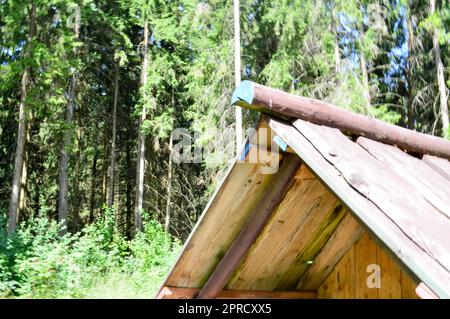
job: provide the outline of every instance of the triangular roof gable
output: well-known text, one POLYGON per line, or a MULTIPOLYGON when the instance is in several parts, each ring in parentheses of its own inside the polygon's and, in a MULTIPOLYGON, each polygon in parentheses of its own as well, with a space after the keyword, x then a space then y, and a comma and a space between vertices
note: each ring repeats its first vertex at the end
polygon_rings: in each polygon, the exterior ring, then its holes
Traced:
MULTIPOLYGON (((285 121, 275 118, 267 118, 258 124, 258 129, 269 126, 272 134, 265 143, 276 138, 285 151, 280 156, 269 151, 267 157, 281 158, 281 170, 285 175, 282 181, 293 172, 292 168, 296 165, 288 152, 298 155, 302 163, 308 167, 370 232, 378 238, 404 268, 434 291, 439 297, 450 298, 449 252, 450 234, 449 212, 450 208, 446 199, 450 198, 450 180, 446 174, 450 169, 450 164, 447 160, 425 155, 422 159, 411 156, 394 147, 360 137, 355 142, 336 129, 299 120, 285 121)), ((270 206, 281 193, 272 186, 280 184, 280 174, 261 174, 262 163, 244 163, 237 161, 232 165, 210 201, 187 242, 179 259, 173 268, 163 286, 201 288, 206 291, 222 289, 236 267, 236 263, 243 258, 242 249, 234 247, 237 241, 241 244, 243 236, 251 240, 256 239, 248 236, 257 226, 259 233, 265 225, 257 220, 265 218, 259 212, 270 206), (235 266, 230 267, 230 259, 235 266)), ((245 147, 240 157, 249 157, 248 151, 249 147, 245 147)), ((250 144, 257 149, 258 139, 252 139, 250 144)), ((348 218, 344 218, 335 230, 335 234, 348 218)), ((353 234, 357 233, 357 227, 353 225, 353 234)), ((356 240, 351 235, 346 240, 356 240)))
MULTIPOLYGON (((298 120, 292 124, 270 119, 270 127, 283 138, 286 142, 314 172, 349 208, 356 218, 362 222, 375 236, 381 240, 397 259, 437 294, 444 298, 450 297, 450 275, 448 270, 449 264, 450 223, 448 216, 449 203, 443 200, 449 197, 450 181, 435 171, 425 162, 411 156, 391 146, 361 138, 354 142, 337 130, 298 120), (392 153, 399 157, 404 165, 404 174, 398 172, 392 153), (377 147, 389 156, 384 158, 378 157, 377 147), (436 196, 424 193, 429 185, 434 185, 428 192, 436 192, 436 196), (424 187, 416 188, 419 180, 424 187), (422 167, 418 171, 417 166, 422 167)), ((440 166, 447 165, 450 170, 450 162, 444 161, 440 166)))

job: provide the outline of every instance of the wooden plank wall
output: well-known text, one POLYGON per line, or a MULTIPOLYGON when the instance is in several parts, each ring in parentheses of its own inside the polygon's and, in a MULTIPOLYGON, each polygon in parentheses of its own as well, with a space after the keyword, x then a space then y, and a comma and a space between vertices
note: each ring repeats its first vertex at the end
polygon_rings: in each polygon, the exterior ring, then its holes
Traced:
MULTIPOLYGON (((394 254, 432 290, 441 297, 450 298, 450 274, 445 267, 446 261, 450 257, 446 243, 450 242, 449 232, 450 226, 448 217, 425 198, 406 180, 397 174, 390 164, 379 160, 362 147, 338 131, 297 120, 293 124, 297 130, 288 124, 271 119, 269 125, 299 156, 329 187, 355 214, 359 221, 363 223, 387 245, 391 248, 394 254), (379 181, 391 181, 383 184, 379 181)), ((410 169, 411 174, 415 174, 416 170, 410 169)))
POLYGON ((317 292, 318 298, 327 299, 353 298, 364 299, 416 299, 415 289, 417 285, 411 277, 400 268, 392 258, 388 256, 384 250, 366 233, 355 243, 341 259, 334 269, 320 286, 317 292), (368 277, 374 272, 368 270, 368 266, 372 264, 379 265, 381 275, 380 288, 369 288, 367 284, 368 277))
POLYGON ((227 289, 252 290, 290 290, 295 289, 301 275, 309 266, 308 261, 314 258, 331 235, 347 212, 338 200, 311 172, 306 166, 302 165, 297 173, 293 184, 278 207, 274 212, 271 219, 252 248, 244 261, 235 272, 227 285, 227 289))
POLYGON ((257 206, 276 174, 268 174, 264 171, 277 160, 281 161, 280 154, 258 152, 255 148, 251 148, 244 161, 235 163, 220 187, 210 201, 205 209, 208 213, 203 213, 186 244, 180 256, 165 282, 164 286, 201 288, 207 280, 217 264, 226 252, 244 224, 253 208, 257 206), (247 162, 250 157, 258 159, 257 163, 247 162), (262 153, 266 161, 259 160, 262 153))

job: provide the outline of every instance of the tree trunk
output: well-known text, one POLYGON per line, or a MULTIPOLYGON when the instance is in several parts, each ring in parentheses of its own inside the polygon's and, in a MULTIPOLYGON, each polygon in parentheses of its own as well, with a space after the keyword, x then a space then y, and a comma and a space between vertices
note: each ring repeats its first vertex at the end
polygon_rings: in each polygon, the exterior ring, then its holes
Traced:
MULTIPOLYGON (((145 121, 146 115, 145 103, 144 103, 139 122, 138 143, 137 170, 136 191, 135 214, 135 232, 138 232, 142 230, 142 210, 143 206, 144 186, 145 160, 145 136, 142 130, 142 125, 145 121)), ((146 101, 146 93, 145 93, 147 81, 148 57, 148 38, 149 34, 148 25, 148 21, 144 21, 144 47, 141 80, 141 86, 143 89, 143 100, 146 101)))
MULTIPOLYGON (((239 0, 234 0, 234 27, 235 61, 235 87, 238 87, 241 81, 241 67, 240 44, 240 7, 239 0)), ((242 126, 242 108, 236 105, 235 109, 236 143, 236 155, 238 155, 241 149, 243 137, 242 126)))
POLYGON ((364 51, 364 46, 366 27, 364 21, 361 21, 360 32, 360 38, 359 42, 360 50, 360 66, 362 75, 362 79, 364 90, 364 97, 366 101, 368 111, 370 111, 371 100, 369 84, 369 78, 366 57, 364 51))
POLYGON ((340 74, 341 70, 341 61, 340 57, 339 40, 338 36, 337 27, 338 23, 336 13, 336 8, 333 8, 332 13, 332 30, 334 37, 335 41, 334 46, 334 52, 335 68, 335 72, 336 74, 340 74))
POLYGON ((167 188, 167 200, 166 204, 165 221, 165 231, 169 233, 170 222, 171 202, 172 182, 172 151, 173 143, 172 136, 170 136, 169 139, 169 154, 168 167, 167 188))
POLYGON ((414 94, 414 90, 413 75, 412 68, 413 54, 414 46, 413 48, 414 35, 413 31, 412 22, 411 9, 409 9, 407 24, 408 32, 408 55, 406 73, 406 79, 408 87, 406 111, 407 115, 407 127, 410 129, 414 129, 414 125, 415 113, 413 104, 414 94))
POLYGON ((112 132, 111 153, 110 157, 111 161, 110 166, 110 175, 108 201, 108 208, 112 208, 114 201, 115 174, 116 150, 117 121, 117 104, 118 100, 119 78, 119 65, 117 61, 115 68, 114 96, 113 107, 113 119, 112 132))
POLYGON ((103 140, 103 146, 102 167, 102 172, 101 193, 101 206, 103 207, 104 204, 107 204, 107 187, 109 159, 109 151, 110 153, 109 147, 110 147, 108 139, 108 131, 105 129, 103 132, 104 135, 103 140))
MULTIPOLYGON (((59 187, 58 210, 58 221, 61 225, 61 236, 67 232, 68 204, 68 149, 71 143, 71 139, 70 132, 65 131, 64 135, 61 150, 60 156, 59 173, 59 187)), ((73 115, 73 105, 72 103, 74 83, 74 78, 71 78, 69 86, 69 101, 66 107, 66 124, 70 127, 72 123, 73 115)))
MULTIPOLYGON (((74 109, 76 84, 77 80, 75 74, 72 74, 69 81, 68 96, 68 100, 66 106, 66 123, 68 127, 64 134, 61 150, 59 169, 59 187, 58 210, 58 221, 61 226, 60 234, 62 235, 67 232, 68 206, 68 166, 69 158, 68 149, 71 143, 71 136, 70 132, 73 119, 73 113, 74 109)), ((74 28, 75 38, 79 38, 80 19, 78 15, 75 19, 75 24, 74 28)), ((75 14, 79 15, 79 11, 75 9, 75 14)))
POLYGON ((131 238, 132 234, 131 232, 132 210, 132 189, 131 182, 128 176, 129 168, 130 167, 132 162, 131 155, 131 150, 130 143, 127 143, 126 148, 126 178, 125 182, 126 184, 126 191, 125 189, 126 197, 126 204, 125 202, 126 210, 126 226, 125 233, 127 237, 127 238, 131 238))
POLYGON ((73 206, 72 223, 72 230, 74 233, 80 230, 80 220, 79 213, 81 204, 80 187, 81 162, 82 160, 81 147, 82 149, 81 140, 81 127, 80 116, 77 112, 77 127, 76 134, 77 146, 75 170, 75 176, 74 195, 73 197, 75 205, 73 206))
POLYGON ((18 211, 18 215, 16 219, 19 223, 24 216, 26 207, 27 188, 28 166, 28 153, 26 149, 29 142, 30 142, 30 138, 29 134, 30 126, 28 125, 27 129, 25 145, 24 146, 24 151, 22 171, 21 182, 19 207, 18 211))
POLYGON ((89 219, 89 223, 91 223, 94 221, 95 205, 95 200, 96 182, 97 168, 98 154, 97 143, 94 143, 94 151, 91 170, 91 179, 90 208, 89 219))
MULTIPOLYGON (((371 102, 368 73, 367 68, 367 64, 364 52, 362 48, 361 47, 360 58, 360 66, 362 74, 362 78, 364 89, 364 97, 367 103, 367 107, 370 108, 371 102)), ((364 35, 361 36, 364 37, 364 35)))
MULTIPOLYGON (((442 125, 443 135, 444 138, 450 138, 449 125, 449 116, 448 105, 447 88, 445 82, 444 71, 444 67, 441 58, 440 45, 438 41, 438 30, 435 28, 433 28, 433 51, 435 60, 439 92, 440 106, 440 112, 442 125)), ((430 14, 433 15, 436 9, 435 0, 430 0, 430 14)))
MULTIPOLYGON (((14 232, 17 226, 17 214, 20 198, 20 185, 22 181, 22 175, 24 156, 26 133, 26 124, 27 112, 25 103, 28 89, 30 68, 27 65, 22 75, 20 92, 19 117, 17 143, 14 165, 13 175, 11 196, 8 211, 8 223, 7 228, 8 234, 14 232)), ((29 29, 27 39, 27 44, 24 56, 24 60, 28 63, 26 60, 30 57, 33 43, 32 42, 35 33, 36 23, 36 7, 34 2, 31 2, 30 11, 30 18, 29 29)))

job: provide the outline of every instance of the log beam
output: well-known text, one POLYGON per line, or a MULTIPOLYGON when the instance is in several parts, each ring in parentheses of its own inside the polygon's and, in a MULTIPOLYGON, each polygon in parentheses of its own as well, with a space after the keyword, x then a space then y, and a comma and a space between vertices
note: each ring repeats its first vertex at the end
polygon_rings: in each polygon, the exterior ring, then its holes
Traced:
POLYGON ((438 137, 421 133, 414 131, 346 110, 342 109, 328 103, 313 99, 294 95, 248 81, 243 81, 235 90, 232 97, 232 105, 236 105, 279 117, 287 119, 300 119, 320 125, 336 128, 348 134, 355 134, 388 144, 395 145, 403 150, 414 153, 434 155, 450 160, 450 142, 438 137))
POLYGON ((200 299, 211 299, 216 298, 223 289, 230 278, 234 271, 244 258, 271 216, 272 212, 281 201, 293 181, 293 177, 298 169, 300 161, 297 155, 287 153, 283 158, 276 176, 274 178, 273 185, 267 192, 256 207, 252 211, 246 223, 237 236, 224 256, 220 261, 204 286, 200 291, 197 298, 200 299))

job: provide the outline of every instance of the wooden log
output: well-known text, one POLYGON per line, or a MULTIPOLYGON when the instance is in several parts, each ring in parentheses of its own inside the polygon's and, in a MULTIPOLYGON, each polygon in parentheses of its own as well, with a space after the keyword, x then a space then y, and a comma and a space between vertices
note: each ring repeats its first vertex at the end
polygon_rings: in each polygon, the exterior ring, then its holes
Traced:
POLYGON ((267 192, 252 212, 249 217, 246 223, 224 256, 220 261, 206 283, 201 290, 198 296, 199 299, 209 299, 216 298, 220 291, 222 291, 228 281, 236 268, 241 262, 259 235, 269 219, 272 213, 287 191, 293 181, 293 177, 298 168, 300 161, 297 155, 291 154, 286 154, 281 164, 278 173, 274 176, 273 186, 267 192))
POLYGON ((421 133, 383 122, 379 120, 336 107, 336 106, 318 100, 289 94, 279 90, 271 88, 248 81, 243 81, 235 90, 232 97, 232 104, 288 119, 297 118, 317 124, 336 128, 346 133, 359 135, 388 144, 395 145, 404 150, 414 153, 435 155, 443 158, 450 159, 450 142, 441 138, 421 133))
MULTIPOLYGON (((218 294, 217 299, 316 299, 316 291, 264 291, 242 290, 223 290, 218 294)), ((196 288, 164 287, 163 288, 155 299, 193 299, 201 289, 196 288)))

